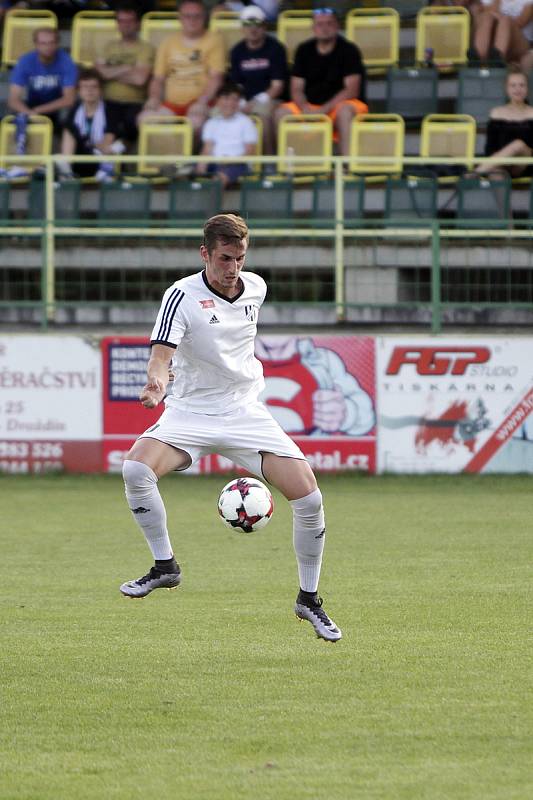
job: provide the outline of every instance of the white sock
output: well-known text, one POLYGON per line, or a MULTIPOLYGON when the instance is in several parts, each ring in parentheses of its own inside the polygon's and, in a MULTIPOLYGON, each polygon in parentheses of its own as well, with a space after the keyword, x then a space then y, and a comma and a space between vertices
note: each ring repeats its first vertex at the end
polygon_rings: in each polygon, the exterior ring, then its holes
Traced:
POLYGON ((298 565, 300 588, 307 592, 316 592, 318 588, 325 538, 325 524, 321 491, 317 489, 307 496, 290 502, 293 509, 293 538, 294 548, 298 565))
POLYGON ((141 462, 126 459, 123 464, 123 474, 126 496, 130 509, 136 522, 143 532, 155 560, 166 560, 172 558, 173 554, 167 528, 166 511, 157 486, 158 478, 151 468, 141 462))

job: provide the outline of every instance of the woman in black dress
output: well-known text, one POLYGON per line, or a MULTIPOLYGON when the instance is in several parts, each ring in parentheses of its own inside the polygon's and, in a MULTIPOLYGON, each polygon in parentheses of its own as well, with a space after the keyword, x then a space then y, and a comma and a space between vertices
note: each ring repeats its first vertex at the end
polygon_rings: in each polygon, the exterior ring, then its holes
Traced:
POLYGON ((506 91, 509 101, 506 105, 496 107, 491 110, 487 130, 485 150, 485 156, 491 157, 491 161, 480 165, 475 169, 478 174, 484 174, 505 171, 513 177, 517 177, 531 171, 531 167, 526 164, 513 165, 504 162, 506 157, 531 157, 533 153, 533 108, 528 103, 528 80, 526 74, 517 67, 511 67, 508 73, 506 81, 506 91))

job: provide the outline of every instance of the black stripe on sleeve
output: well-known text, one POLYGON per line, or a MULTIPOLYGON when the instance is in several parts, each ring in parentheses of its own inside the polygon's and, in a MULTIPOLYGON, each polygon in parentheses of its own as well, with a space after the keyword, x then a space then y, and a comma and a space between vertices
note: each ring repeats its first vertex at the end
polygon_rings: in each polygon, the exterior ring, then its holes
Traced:
POLYGON ((180 290, 177 289, 172 292, 167 301, 163 310, 162 319, 157 335, 157 340, 164 343, 169 335, 176 310, 183 298, 185 294, 180 290))
POLYGON ((163 341, 159 340, 155 339, 157 340, 151 340, 150 345, 152 346, 156 344, 160 344, 176 349, 177 345, 167 341, 163 341))

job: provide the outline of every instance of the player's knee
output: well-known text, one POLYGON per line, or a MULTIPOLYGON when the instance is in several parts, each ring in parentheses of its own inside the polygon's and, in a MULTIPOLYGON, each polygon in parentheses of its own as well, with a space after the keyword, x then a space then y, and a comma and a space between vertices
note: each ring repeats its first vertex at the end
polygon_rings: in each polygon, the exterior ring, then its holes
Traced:
POLYGON ((126 489, 130 491, 145 491, 151 489, 157 482, 157 477, 153 470, 145 464, 141 462, 127 459, 123 463, 122 473, 126 489))
POLYGON ((291 502, 294 514, 303 517, 312 517, 318 514, 322 511, 322 495, 318 487, 308 495, 291 502))

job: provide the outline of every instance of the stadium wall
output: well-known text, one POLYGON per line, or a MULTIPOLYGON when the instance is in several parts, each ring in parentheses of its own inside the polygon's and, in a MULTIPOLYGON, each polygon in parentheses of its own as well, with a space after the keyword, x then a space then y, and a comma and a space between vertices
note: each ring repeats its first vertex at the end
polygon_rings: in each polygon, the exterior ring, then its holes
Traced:
MULTIPOLYGON (((531 370, 533 337, 468 336, 464 337, 322 335, 259 335, 257 351, 265 371, 264 401, 285 430, 297 441, 317 471, 330 472, 353 470, 374 473, 444 473, 533 472, 533 376, 531 370)), ((145 338, 126 336, 101 338, 95 337, 20 334, 0 336, 0 472, 35 473, 52 470, 79 472, 117 472, 132 441, 158 418, 161 409, 148 411, 140 406, 137 397, 144 382, 149 346, 145 338)), ((232 463, 214 454, 196 464, 189 474, 238 471, 232 463)))

